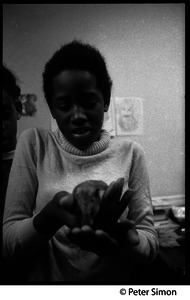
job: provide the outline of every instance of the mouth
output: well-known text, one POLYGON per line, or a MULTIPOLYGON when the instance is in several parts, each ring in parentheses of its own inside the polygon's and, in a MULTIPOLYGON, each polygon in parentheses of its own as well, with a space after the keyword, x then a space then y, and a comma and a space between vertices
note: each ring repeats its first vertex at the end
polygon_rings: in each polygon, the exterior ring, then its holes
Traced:
POLYGON ((71 130, 71 134, 79 136, 86 135, 90 132, 90 128, 88 127, 77 127, 79 128, 75 128, 71 130))

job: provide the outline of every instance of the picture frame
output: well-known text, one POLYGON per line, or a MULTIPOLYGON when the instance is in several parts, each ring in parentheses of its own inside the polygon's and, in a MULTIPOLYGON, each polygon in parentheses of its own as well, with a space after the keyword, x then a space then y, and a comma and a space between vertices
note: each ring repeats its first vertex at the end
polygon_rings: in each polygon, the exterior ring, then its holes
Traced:
POLYGON ((115 126, 116 134, 117 136, 134 135, 139 135, 143 134, 143 99, 139 97, 115 97, 114 101, 115 113, 115 126))

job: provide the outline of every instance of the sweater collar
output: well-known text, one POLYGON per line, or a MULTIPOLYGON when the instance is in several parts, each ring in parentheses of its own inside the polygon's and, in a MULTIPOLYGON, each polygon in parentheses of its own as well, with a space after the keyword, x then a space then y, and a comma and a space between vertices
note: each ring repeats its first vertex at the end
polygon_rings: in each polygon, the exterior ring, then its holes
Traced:
POLYGON ((58 127, 55 132, 55 135, 59 143, 64 150, 69 153, 74 155, 81 156, 89 156, 97 154, 102 152, 106 149, 108 148, 110 141, 110 136, 109 132, 104 129, 101 130, 100 136, 100 140, 95 142, 88 148, 84 150, 81 150, 73 146, 63 135, 59 129, 58 127))

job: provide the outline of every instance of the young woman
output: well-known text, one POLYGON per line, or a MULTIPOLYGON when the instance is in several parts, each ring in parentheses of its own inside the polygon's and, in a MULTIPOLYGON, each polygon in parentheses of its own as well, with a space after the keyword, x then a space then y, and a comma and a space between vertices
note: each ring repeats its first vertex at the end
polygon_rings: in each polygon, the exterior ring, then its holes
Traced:
MULTIPOLYGON (((130 282, 130 276, 136 266, 152 260, 157 255, 158 245, 156 233, 153 226, 153 217, 148 174, 142 149, 138 144, 127 139, 110 138, 109 133, 102 129, 104 113, 109 108, 112 82, 109 76, 104 58, 96 48, 79 41, 74 41, 61 47, 46 64, 43 76, 43 85, 45 97, 51 113, 58 126, 57 131, 53 132, 43 129, 35 128, 24 131, 20 136, 14 159, 9 182, 4 219, 4 257, 17 257, 22 259, 27 267, 25 277, 27 282, 51 281, 74 282, 130 282), (71 195, 75 187, 88 179, 93 180, 100 180, 109 185, 119 178, 124 178, 123 193, 131 188, 129 205, 120 219, 107 231, 103 228, 94 228, 88 225, 78 226, 78 219, 75 202, 71 195)), ((112 213, 109 203, 115 203, 117 210, 118 200, 112 190, 107 197, 104 209, 105 221, 112 213)))

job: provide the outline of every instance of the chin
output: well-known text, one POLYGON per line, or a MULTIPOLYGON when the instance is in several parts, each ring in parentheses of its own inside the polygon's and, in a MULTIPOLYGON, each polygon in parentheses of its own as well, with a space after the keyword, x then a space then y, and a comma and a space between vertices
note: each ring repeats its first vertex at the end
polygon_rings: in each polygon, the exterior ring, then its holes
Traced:
POLYGON ((87 144, 87 145, 83 143, 80 145, 76 144, 78 145, 73 145, 80 150, 84 151, 85 150, 89 148, 92 144, 91 142, 91 144, 87 144))
POLYGON ((93 144, 94 140, 95 139, 90 139, 90 141, 88 137, 88 139, 80 137, 78 137, 78 138, 70 140, 70 142, 72 145, 80 150, 85 150, 91 146, 93 144))

